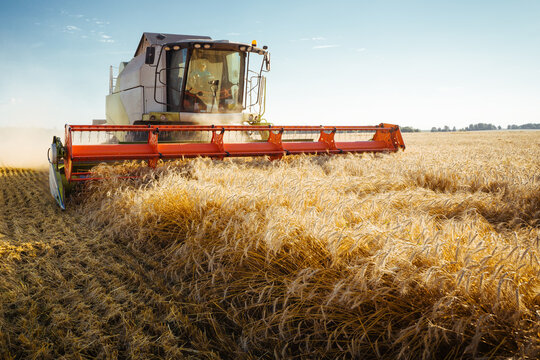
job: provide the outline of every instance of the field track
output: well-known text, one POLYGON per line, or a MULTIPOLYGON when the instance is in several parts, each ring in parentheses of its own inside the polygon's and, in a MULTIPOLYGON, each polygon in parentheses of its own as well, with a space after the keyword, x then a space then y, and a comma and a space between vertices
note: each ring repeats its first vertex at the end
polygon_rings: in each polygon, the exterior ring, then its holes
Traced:
POLYGON ((190 348, 190 338, 195 343, 208 341, 203 333, 187 321, 181 328, 174 324, 182 319, 182 314, 175 302, 171 302, 167 295, 174 296, 174 290, 165 286, 153 270, 155 264, 144 255, 124 244, 108 241, 84 222, 75 210, 60 211, 50 196, 46 171, 8 168, 0 168, 0 293, 0 358, 53 358, 66 357, 138 358, 183 357, 193 355, 197 358, 218 358, 210 351, 197 351, 190 348), (167 322, 171 314, 175 314, 177 320, 167 322), (165 344, 168 351, 167 355, 162 351, 165 344))
MULTIPOLYGON (((92 184, 68 202, 67 211, 61 211, 49 194, 47 171, 0 166, 0 359, 256 359, 261 358, 470 359, 534 359, 540 356, 540 162, 540 132, 491 132, 458 134, 415 134, 406 136, 407 150, 396 154, 332 157, 291 157, 275 163, 263 159, 220 161, 199 159, 158 167, 156 172, 140 169, 143 178, 126 183, 118 179, 92 184)), ((130 164, 117 168, 97 168, 103 175, 133 171, 130 164)))

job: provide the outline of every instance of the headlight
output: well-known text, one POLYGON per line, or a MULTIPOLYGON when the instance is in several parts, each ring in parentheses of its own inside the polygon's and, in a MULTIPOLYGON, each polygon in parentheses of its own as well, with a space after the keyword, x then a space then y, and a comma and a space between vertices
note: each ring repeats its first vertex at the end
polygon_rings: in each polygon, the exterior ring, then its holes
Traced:
POLYGON ((208 49, 212 46, 209 44, 204 44, 203 48, 204 46, 204 49, 208 49))
POLYGON ((201 44, 194 44, 194 48, 198 49, 201 48, 201 44))
POLYGON ((246 46, 240 46, 239 49, 241 51, 246 51, 246 46))
POLYGON ((176 45, 176 46, 173 47, 174 50, 179 50, 180 48, 180 47, 176 45))

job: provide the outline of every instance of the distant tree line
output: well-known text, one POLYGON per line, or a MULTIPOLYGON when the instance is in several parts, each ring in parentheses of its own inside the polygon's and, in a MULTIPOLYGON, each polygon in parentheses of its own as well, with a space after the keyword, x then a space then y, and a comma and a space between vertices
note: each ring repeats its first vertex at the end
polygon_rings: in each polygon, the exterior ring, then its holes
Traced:
POLYGON ((463 130, 468 131, 473 131, 492 130, 501 130, 501 126, 496 126, 492 124, 482 123, 479 123, 475 124, 471 124, 463 130))
POLYGON ((412 127, 410 126, 406 126, 404 127, 400 127, 401 132, 407 133, 414 132, 420 132, 420 130, 412 127))
POLYGON ((526 123, 528 124, 520 125, 508 125, 507 129, 540 129, 540 123, 536 124, 537 123, 526 123))
MULTIPOLYGON (((472 131, 495 130, 502 130, 501 126, 497 126, 492 124, 486 123, 478 123, 476 124, 471 124, 464 128, 456 129, 456 127, 451 128, 446 125, 443 127, 432 127, 430 132, 444 132, 467 131, 472 131)), ((528 123, 523 125, 508 125, 507 128, 512 130, 517 129, 540 129, 540 124, 532 123, 528 123)), ((401 127, 401 132, 418 132, 421 131, 410 126, 401 127)))
POLYGON ((442 128, 432 127, 431 132, 448 132, 452 131, 452 132, 456 131, 473 131, 494 130, 502 130, 501 126, 497 126, 492 124, 484 123, 479 123, 475 124, 471 124, 465 128, 461 128, 457 130, 455 126, 454 126, 451 130, 449 126, 445 126, 442 128))
MULTIPOLYGON (((446 132, 457 131, 456 127, 454 126, 451 130, 449 126, 446 125, 442 128, 432 127, 431 132, 446 132)), ((463 129, 459 129, 462 131, 463 131, 463 129)))

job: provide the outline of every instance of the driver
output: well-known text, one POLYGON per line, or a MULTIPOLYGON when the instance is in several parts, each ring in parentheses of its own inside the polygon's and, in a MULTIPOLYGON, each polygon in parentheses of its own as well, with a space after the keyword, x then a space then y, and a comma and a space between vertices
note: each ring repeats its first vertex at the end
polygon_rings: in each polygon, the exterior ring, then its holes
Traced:
POLYGON ((207 70, 207 63, 203 60, 198 60, 194 65, 192 70, 189 75, 184 98, 184 109, 187 111, 192 111, 197 112, 202 111, 206 111, 208 103, 211 103, 211 90, 209 82, 214 78, 213 74, 207 70))
POLYGON ((214 77, 207 69, 207 64, 204 62, 199 62, 196 70, 193 72, 192 77, 192 84, 193 82, 195 88, 199 90, 204 90, 208 87, 209 83, 214 77))

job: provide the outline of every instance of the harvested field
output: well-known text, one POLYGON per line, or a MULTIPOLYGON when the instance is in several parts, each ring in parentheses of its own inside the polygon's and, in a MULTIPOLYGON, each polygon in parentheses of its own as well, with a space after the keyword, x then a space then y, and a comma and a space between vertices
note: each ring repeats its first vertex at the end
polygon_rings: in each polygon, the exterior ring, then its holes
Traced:
POLYGON ((254 358, 348 358, 383 359, 540 358, 540 132, 499 132, 405 134, 406 151, 395 154, 322 157, 288 157, 280 161, 241 159, 218 161, 202 159, 163 164, 154 172, 128 164, 115 168, 100 166, 95 171, 104 175, 134 173, 143 176, 136 180, 111 180, 89 184, 68 203, 68 211, 60 211, 48 194, 47 172, 37 170, 0 168, 0 303, 0 356, 4 358, 254 358))

